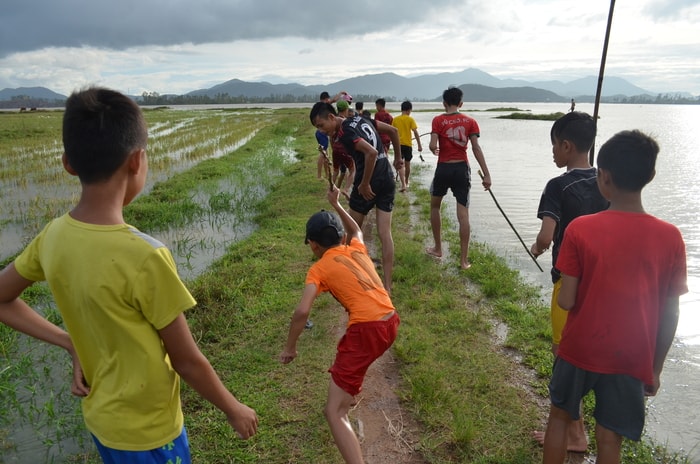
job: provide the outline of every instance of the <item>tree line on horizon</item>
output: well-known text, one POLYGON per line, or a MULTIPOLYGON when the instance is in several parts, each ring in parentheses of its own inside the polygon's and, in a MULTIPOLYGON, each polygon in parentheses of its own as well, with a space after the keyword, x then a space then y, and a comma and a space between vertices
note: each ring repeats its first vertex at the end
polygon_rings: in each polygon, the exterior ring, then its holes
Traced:
MULTIPOLYGON (((161 95, 156 92, 143 92, 141 96, 134 97, 139 104, 149 106, 182 105, 233 104, 264 104, 287 103, 312 103, 318 100, 318 95, 310 95, 296 96, 289 94, 272 94, 266 97, 243 96, 245 95, 232 96, 227 93, 221 93, 213 96, 203 95, 161 95)), ((605 97, 600 98, 602 103, 638 104, 700 104, 700 96, 690 97, 681 94, 665 93, 654 96, 648 95, 626 96, 622 95, 605 97)), ((17 95, 8 100, 0 101, 0 109, 43 108, 56 108, 65 106, 65 99, 51 99, 35 98, 25 95, 17 95)), ((355 101, 373 102, 381 96, 375 95, 359 95, 355 94, 355 101)), ((594 102, 594 96, 582 96, 575 99, 579 102, 594 102)), ((392 97, 383 97, 388 102, 395 102, 400 100, 392 97)), ((440 101, 438 100, 417 100, 413 101, 440 101)))

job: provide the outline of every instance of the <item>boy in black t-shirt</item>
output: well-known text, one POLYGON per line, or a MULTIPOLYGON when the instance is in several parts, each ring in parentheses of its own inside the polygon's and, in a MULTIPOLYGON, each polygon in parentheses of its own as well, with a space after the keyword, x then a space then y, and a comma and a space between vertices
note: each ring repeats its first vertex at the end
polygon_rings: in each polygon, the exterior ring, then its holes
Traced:
POLYGON ((394 173, 380 139, 380 134, 387 134, 391 139, 394 149, 394 167, 398 170, 404 165, 401 157, 399 137, 397 129, 390 125, 377 121, 372 121, 357 115, 346 119, 337 116, 332 105, 319 101, 313 107, 310 113, 310 121, 317 129, 326 134, 333 140, 341 141, 355 161, 356 170, 354 182, 349 204, 351 217, 362 227, 366 215, 376 206, 376 221, 378 233, 382 248, 383 283, 387 291, 391 294, 394 248, 391 227, 391 218, 394 202, 395 188, 394 173))

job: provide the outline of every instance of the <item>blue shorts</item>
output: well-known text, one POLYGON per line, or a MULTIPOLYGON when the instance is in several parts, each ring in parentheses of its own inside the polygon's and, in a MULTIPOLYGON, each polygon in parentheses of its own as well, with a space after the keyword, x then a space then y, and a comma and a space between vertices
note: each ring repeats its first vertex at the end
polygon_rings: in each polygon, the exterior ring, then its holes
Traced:
POLYGON ((556 358, 549 387, 551 402, 553 406, 565 410, 573 420, 578 420, 580 416, 580 403, 582 399, 589 391, 593 390, 595 395, 594 417, 598 425, 632 440, 639 441, 644 427, 645 411, 644 386, 642 381, 631 376, 620 374, 599 374, 581 369, 560 358, 556 358))
POLYGON ((185 427, 183 427, 182 432, 176 439, 159 448, 143 451, 132 451, 118 450, 106 447, 93 435, 92 436, 104 464, 121 464, 125 463, 134 464, 191 464, 191 459, 189 445, 185 427))
POLYGON ((451 190, 458 203, 469 208, 469 196, 471 184, 471 170, 468 162, 457 162, 455 163, 438 163, 434 175, 433 180, 430 186, 430 192, 431 196, 440 197, 444 197, 449 189, 451 190))

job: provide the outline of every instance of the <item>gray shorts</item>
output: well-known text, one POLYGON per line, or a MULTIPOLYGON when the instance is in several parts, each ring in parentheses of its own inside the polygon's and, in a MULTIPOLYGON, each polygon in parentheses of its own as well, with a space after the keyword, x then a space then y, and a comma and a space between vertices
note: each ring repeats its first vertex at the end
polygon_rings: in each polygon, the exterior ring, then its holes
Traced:
POLYGON ((552 405, 566 411, 574 421, 580 418, 580 402, 589 391, 593 390, 595 395, 595 404, 594 417, 597 423, 607 429, 632 440, 639 441, 644 427, 645 413, 645 405, 644 386, 642 381, 631 376, 620 374, 600 374, 581 369, 558 357, 555 361, 549 388, 552 405))

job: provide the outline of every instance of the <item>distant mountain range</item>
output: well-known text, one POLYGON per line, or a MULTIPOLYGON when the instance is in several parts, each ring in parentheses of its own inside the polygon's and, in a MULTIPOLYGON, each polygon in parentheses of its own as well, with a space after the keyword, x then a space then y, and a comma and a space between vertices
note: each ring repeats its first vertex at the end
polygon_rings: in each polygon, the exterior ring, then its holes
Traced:
POLYGON ((45 87, 22 87, 13 89, 7 88, 0 90, 0 101, 13 100, 11 99, 21 97, 23 96, 32 99, 59 100, 65 100, 66 96, 56 93, 45 87))
MULTIPOLYGON (((594 100, 598 79, 595 75, 567 82, 555 81, 529 81, 517 79, 500 79, 473 67, 459 72, 433 74, 405 77, 392 73, 371 74, 353 77, 326 85, 274 84, 267 82, 249 82, 233 79, 206 89, 195 90, 182 95, 160 95, 154 92, 133 97, 137 100, 157 103, 153 97, 174 104, 191 102, 200 98, 204 102, 219 102, 225 98, 239 101, 314 102, 323 90, 333 94, 344 90, 353 95, 367 97, 383 97, 388 100, 439 101, 443 90, 450 86, 459 86, 465 92, 464 101, 527 102, 567 101, 572 98, 582 102, 594 100)), ((60 106, 67 97, 43 87, 24 87, 0 90, 0 106, 8 108, 19 106, 36 106, 35 102, 60 106)), ((604 77, 601 97, 610 101, 624 101, 630 97, 640 96, 653 102, 655 94, 618 77, 604 77)), ((689 97, 695 102, 696 98, 684 93, 682 97, 689 97)))
MULTIPOLYGON (((357 76, 326 85, 276 84, 265 82, 247 82, 236 79, 231 80, 207 89, 194 90, 185 95, 214 97, 218 95, 227 94, 231 96, 260 97, 275 95, 287 95, 298 98, 310 95, 317 97, 323 90, 333 94, 344 90, 353 95, 374 95, 397 100, 405 99, 426 101, 439 100, 443 90, 450 86, 460 86, 464 84, 477 84, 486 88, 500 89, 528 87, 548 91, 557 95, 559 99, 567 99, 585 96, 595 97, 598 79, 594 76, 579 79, 566 83, 558 81, 542 81, 534 82, 512 79, 500 79, 475 68, 470 68, 460 72, 432 74, 409 77, 400 76, 394 73, 386 73, 357 76)), ((621 95, 625 96, 646 95, 654 94, 637 86, 621 78, 607 77, 603 81, 602 96, 621 95)), ((522 99, 514 100, 499 97, 495 100, 491 99, 471 101, 527 101, 522 99)), ((491 98, 500 95, 514 93, 510 92, 489 92, 491 98)), ((546 99, 533 101, 547 101, 551 96, 546 99)))

